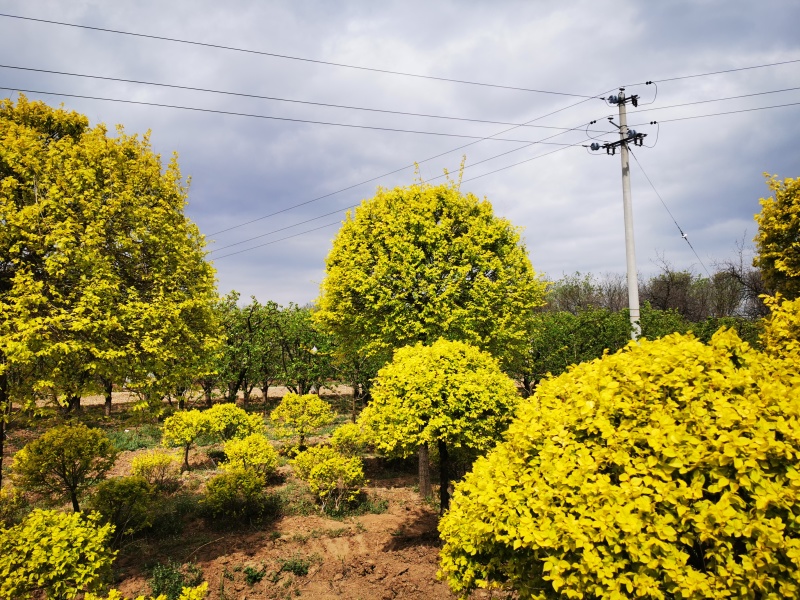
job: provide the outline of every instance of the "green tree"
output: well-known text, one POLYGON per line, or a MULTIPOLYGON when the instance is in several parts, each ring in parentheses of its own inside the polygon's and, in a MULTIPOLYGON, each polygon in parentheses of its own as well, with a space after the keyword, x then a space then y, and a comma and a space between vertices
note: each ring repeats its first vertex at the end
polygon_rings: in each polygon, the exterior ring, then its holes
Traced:
POLYGON ((760 200, 762 211, 755 216, 759 229, 755 240, 757 247, 757 255, 754 260, 754 265, 760 269, 768 287, 774 292, 779 292, 785 297, 791 300, 800 296, 800 178, 796 179, 788 178, 780 182, 775 175, 766 181, 774 196, 760 200))
POLYGON ((44 592, 47 597, 60 600, 73 598, 84 591, 96 589, 110 572, 110 568, 116 552, 110 550, 109 543, 113 528, 110 524, 100 526, 98 514, 67 514, 57 511, 34 509, 20 525, 0 531, 0 598, 15 600, 31 597, 33 592, 44 592))
POLYGON ((0 102, 0 297, 0 346, 4 355, 0 370, 16 365, 32 369, 32 388, 61 398, 70 407, 79 407, 80 396, 100 380, 121 382, 127 380, 148 399, 159 399, 196 367, 194 357, 201 356, 215 340, 215 322, 210 307, 215 296, 213 268, 204 260, 204 241, 196 227, 184 215, 187 191, 174 156, 164 170, 160 157, 152 152, 148 136, 128 136, 120 127, 112 138, 103 124, 90 128, 86 117, 20 97, 16 104, 9 100, 0 102))
POLYGON ((12 478, 19 487, 45 495, 55 499, 69 499, 75 512, 79 512, 79 497, 89 488, 105 478, 106 473, 113 467, 118 453, 112 442, 101 430, 89 428, 82 424, 76 425, 63 425, 51 429, 27 444, 15 455, 12 467, 12 478))
POLYGON ((333 422, 335 417, 328 402, 314 394, 300 395, 288 392, 282 399, 280 403, 272 412, 270 416, 271 420, 277 427, 277 433, 285 437, 298 436, 298 447, 303 450, 305 439, 316 430, 333 422))
POLYGON ((293 392, 301 396, 310 392, 316 388, 317 392, 333 375, 331 356, 332 342, 331 337, 315 325, 311 308, 291 304, 281 309, 276 324, 277 335, 281 346, 281 376, 285 385, 293 392))
POLYGON ((523 401, 501 444, 476 462, 471 473, 457 485, 450 510, 439 525, 444 543, 440 573, 457 594, 466 595, 476 587, 503 587, 515 590, 519 598, 710 598, 797 597, 800 568, 795 558, 800 542, 800 524, 796 518, 800 497, 797 468, 800 434, 792 416, 800 405, 796 359, 773 358, 752 349, 731 331, 718 331, 707 345, 692 336, 675 334, 653 341, 646 340, 542 382, 533 397, 523 401))
POLYGON ((375 448, 387 453, 408 456, 424 444, 437 444, 439 453, 441 510, 446 510, 449 502, 448 486, 450 482, 449 450, 461 447, 480 454, 495 445, 512 419, 512 414, 520 399, 513 381, 501 371, 498 362, 489 354, 462 342, 439 340, 428 346, 419 344, 402 348, 395 352, 394 359, 380 370, 373 388, 373 400, 360 415, 359 422, 370 432, 375 448))
MULTIPOLYGON (((389 190, 380 189, 374 198, 364 201, 354 212, 348 214, 328 256, 315 319, 336 337, 341 352, 356 356, 377 357, 380 363, 390 360, 393 350, 415 343, 431 344, 440 338, 465 341, 498 357, 504 368, 510 369, 525 351, 530 337, 531 316, 535 308, 543 303, 545 285, 533 270, 518 229, 507 220, 496 216, 489 201, 461 193, 458 184, 452 182, 435 187, 423 183, 389 190)), ((424 443, 419 449, 420 469, 428 469, 428 447, 424 443)), ((429 478, 423 476, 420 491, 425 496, 432 492, 423 485, 429 478)))

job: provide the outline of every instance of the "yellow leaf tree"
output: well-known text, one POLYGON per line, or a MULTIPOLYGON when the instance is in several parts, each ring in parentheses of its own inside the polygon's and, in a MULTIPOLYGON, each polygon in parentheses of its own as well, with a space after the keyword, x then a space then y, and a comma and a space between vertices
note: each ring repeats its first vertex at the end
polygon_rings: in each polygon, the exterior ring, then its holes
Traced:
POLYGON ((85 116, 19 97, 16 104, 10 100, 0 101, 0 270, 0 346, 4 355, 0 370, 20 366, 33 367, 32 390, 65 399, 70 406, 79 406, 80 395, 103 380, 110 396, 111 383, 127 380, 146 395, 157 398, 191 378, 205 352, 217 341, 211 305, 215 295, 214 271, 204 257, 204 241, 196 226, 183 215, 188 192, 174 157, 165 168, 150 146, 149 136, 129 136, 119 126, 113 138, 102 124, 91 128, 85 116))
POLYGON ((457 594, 465 595, 475 588, 513 588, 520 598, 767 598, 800 596, 800 520, 800 380, 796 360, 759 353, 729 330, 719 330, 707 345, 689 335, 674 334, 655 341, 632 343, 618 353, 575 366, 561 376, 543 381, 532 398, 523 401, 502 443, 475 464, 472 472, 456 487, 450 510, 440 523, 443 546, 440 574, 457 594))
POLYGON ((359 423, 369 431, 375 447, 387 453, 407 456, 417 451, 421 445, 435 444, 438 448, 440 469, 440 504, 442 511, 447 508, 449 500, 448 486, 451 478, 449 454, 455 449, 461 448, 478 453, 484 452, 496 444, 510 422, 520 398, 513 381, 501 371, 497 361, 489 354, 462 342, 439 340, 428 346, 420 344, 399 349, 391 362, 380 370, 373 386, 373 400, 359 416, 359 423))
POLYGON ((767 180, 767 184, 773 193, 772 197, 760 200, 762 211, 755 216, 759 229, 758 234, 755 239, 758 253, 754 261, 754 266, 759 267, 769 288, 791 300, 800 297, 800 178, 794 179, 790 178, 780 181, 774 176, 767 180))
MULTIPOLYGON (((505 219, 496 216, 489 201, 461 191, 455 181, 437 186, 422 184, 382 190, 348 214, 328 256, 315 319, 339 339, 341 351, 352 356, 379 357, 378 366, 389 360, 393 350, 415 343, 431 344, 440 338, 467 342, 496 356, 506 369, 523 353, 529 339, 532 310, 543 303, 545 285, 534 272, 517 228, 505 219)), ((420 469, 427 469, 427 445, 420 446, 420 469)), ((421 493, 430 495, 430 488, 424 489, 425 477, 421 477, 421 493)))

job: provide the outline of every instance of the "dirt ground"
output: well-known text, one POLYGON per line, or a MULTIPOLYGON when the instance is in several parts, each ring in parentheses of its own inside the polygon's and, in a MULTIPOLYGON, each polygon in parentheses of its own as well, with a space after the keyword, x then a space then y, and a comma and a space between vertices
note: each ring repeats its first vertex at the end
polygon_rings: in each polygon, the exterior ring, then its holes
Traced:
MULTIPOLYGON (((128 598, 152 593, 148 582, 154 565, 172 561, 177 564, 194 563, 202 570, 202 579, 209 583, 208 600, 229 600, 289 598, 327 599, 387 599, 400 598, 434 600, 455 598, 446 585, 437 579, 438 555, 441 545, 437 534, 438 509, 425 501, 415 492, 416 476, 414 463, 398 470, 386 469, 377 458, 365 465, 369 482, 364 491, 372 498, 385 500, 388 506, 384 512, 333 519, 322 514, 312 505, 303 517, 291 511, 271 523, 230 528, 195 517, 185 522, 181 533, 156 539, 141 537, 125 542, 114 564, 115 586, 128 598), (285 568, 286 560, 307 565, 307 572, 285 568), (252 582, 254 572, 264 574, 258 582, 252 582)), ((192 448, 190 458, 191 470, 181 475, 183 489, 199 495, 208 480, 219 472, 207 448, 192 448)), ((4 452, 8 465, 15 451, 38 435, 35 431, 19 428, 12 431, 4 452)), ((305 490, 304 484, 294 478, 288 465, 280 467, 281 479, 268 491, 277 493, 291 488, 305 490)), ((121 452, 109 477, 129 475, 132 458, 147 450, 121 452)), ((100 407, 86 397, 82 403, 99 416, 100 407)), ((126 401, 115 394, 115 414, 120 414, 126 401)), ((478 591, 473 598, 489 598, 488 594, 478 591)))
MULTIPOLYGON (((190 523, 181 536, 165 549, 163 543, 157 549, 137 541, 136 548, 123 549, 115 565, 118 575, 117 588, 127 596, 149 593, 146 565, 160 558, 149 553, 169 551, 164 557, 180 563, 194 562, 202 569, 203 577, 209 584, 209 600, 234 600, 278 598, 339 599, 386 599, 401 598, 433 600, 455 598, 436 576, 440 544, 437 533, 438 512, 413 492, 414 476, 404 475, 381 480, 367 488, 368 495, 388 501, 388 510, 383 513, 347 517, 340 521, 315 513, 306 516, 285 516, 267 526, 221 531, 199 519, 190 523), (296 559, 309 563, 308 573, 304 576, 281 570, 281 561, 296 559), (245 572, 247 568, 265 572, 263 579, 252 585, 247 584, 245 572)), ((214 469, 206 470, 204 453, 192 453, 190 462, 195 470, 186 476, 196 480, 206 480, 214 474, 214 469)), ((124 475, 137 452, 123 452, 113 474, 124 475)), ((281 470, 291 480, 288 467, 281 470)))

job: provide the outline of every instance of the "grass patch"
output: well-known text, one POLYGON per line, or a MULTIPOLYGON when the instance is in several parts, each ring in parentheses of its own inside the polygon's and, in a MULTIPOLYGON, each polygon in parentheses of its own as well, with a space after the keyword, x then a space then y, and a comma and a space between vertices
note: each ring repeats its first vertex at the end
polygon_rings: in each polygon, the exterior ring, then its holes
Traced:
POLYGON ((110 431, 106 434, 114 444, 116 448, 122 451, 132 451, 144 448, 153 448, 160 445, 162 434, 161 427, 153 424, 145 424, 140 426, 119 430, 110 431))
POLYGON ((296 555, 286 559, 278 559, 280 566, 279 572, 288 572, 298 576, 303 576, 307 575, 311 564, 311 560, 302 557, 298 555, 296 555))

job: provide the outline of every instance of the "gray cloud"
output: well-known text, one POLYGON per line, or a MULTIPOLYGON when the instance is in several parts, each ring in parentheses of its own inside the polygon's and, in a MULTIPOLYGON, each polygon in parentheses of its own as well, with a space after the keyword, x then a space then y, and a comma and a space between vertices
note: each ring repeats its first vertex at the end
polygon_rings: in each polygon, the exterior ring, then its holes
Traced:
MULTIPOLYGON (((414 73, 592 95, 627 84, 800 58, 795 24, 800 21, 800 6, 788 0, 759 2, 685 1, 659 3, 601 0, 552 5, 538 2, 296 2, 126 1, 27 2, 8 0, 2 12, 414 73)), ((208 234, 356 184, 466 144, 469 140, 275 121, 42 95, 51 105, 61 101, 97 122, 123 123, 128 133, 152 130, 153 147, 166 158, 177 150, 184 174, 193 176, 188 214, 208 234)), ((323 102, 521 123, 576 103, 580 99, 425 80, 0 18, 0 48, 6 64, 96 74, 323 102)), ((684 121, 670 119, 800 101, 799 91, 648 112, 643 109, 800 86, 800 63, 660 83, 655 104, 631 110, 630 122, 662 121, 657 145, 635 153, 707 267, 732 253, 737 240, 752 238, 759 197, 766 195, 762 171, 797 177, 798 106, 684 121)), ((474 164, 522 144, 487 140, 420 165, 420 175, 427 180, 457 168, 463 153, 468 156, 463 189, 491 199, 497 212, 522 227, 535 268, 554 277, 575 271, 618 272, 625 270, 619 157, 591 156, 583 147, 570 148, 485 177, 473 177, 555 150, 555 146, 531 146, 479 165, 474 164)), ((0 69, 0 85, 315 120, 483 136, 504 130, 501 126, 340 110, 0 69)), ((234 289, 262 300, 305 303, 315 299, 335 226, 215 260, 221 292, 234 289)), ((643 273, 654 272, 660 255, 678 268, 702 268, 634 162, 633 187, 638 266, 643 273)), ((373 195, 377 186, 407 185, 414 180, 413 167, 241 228, 210 236, 211 250, 353 205, 373 195)), ((597 128, 617 109, 591 99, 536 123, 573 128, 598 118, 597 128)), ((337 220, 334 215, 251 242, 259 245, 337 220)), ((537 140, 555 132, 520 127, 500 137, 537 140)), ((644 103, 653 98, 654 86, 631 85, 644 103)), ((551 140, 577 144, 585 136, 572 131, 551 140)), ((655 141, 656 127, 643 126, 649 144, 655 141)), ((211 258, 249 247, 243 245, 213 253, 211 258)))

